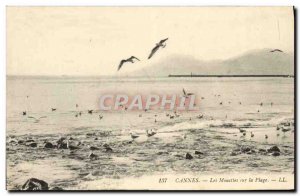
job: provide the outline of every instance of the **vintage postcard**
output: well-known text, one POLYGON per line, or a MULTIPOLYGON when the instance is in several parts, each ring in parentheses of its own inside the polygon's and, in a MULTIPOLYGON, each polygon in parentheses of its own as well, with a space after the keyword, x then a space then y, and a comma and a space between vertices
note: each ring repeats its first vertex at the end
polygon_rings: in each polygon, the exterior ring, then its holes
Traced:
POLYGON ((7 56, 6 103, 7 107, 6 154, 6 186, 9 191, 59 191, 78 190, 82 191, 143 190, 295 190, 295 124, 294 7, 54 7, 28 7, 8 6, 6 10, 7 56))

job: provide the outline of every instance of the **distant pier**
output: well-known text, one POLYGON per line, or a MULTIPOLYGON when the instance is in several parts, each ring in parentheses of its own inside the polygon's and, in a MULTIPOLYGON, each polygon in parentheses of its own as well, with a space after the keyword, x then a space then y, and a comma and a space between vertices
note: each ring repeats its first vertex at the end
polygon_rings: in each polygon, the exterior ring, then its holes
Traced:
POLYGON ((170 77, 279 77, 290 78, 294 78, 294 76, 292 75, 204 75, 194 74, 178 75, 174 75, 171 74, 167 76, 170 77))

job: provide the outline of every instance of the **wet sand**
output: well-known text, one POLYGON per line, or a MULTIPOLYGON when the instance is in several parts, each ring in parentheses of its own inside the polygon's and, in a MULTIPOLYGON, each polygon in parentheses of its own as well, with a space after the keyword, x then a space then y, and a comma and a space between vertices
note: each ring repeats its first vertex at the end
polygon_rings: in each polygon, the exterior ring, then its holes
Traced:
POLYGON ((294 146, 293 139, 294 129, 284 134, 275 127, 260 127, 248 125, 245 138, 239 131, 239 126, 245 128, 245 124, 238 125, 219 124, 203 129, 174 129, 170 132, 163 129, 158 129, 157 134, 151 137, 147 137, 144 130, 136 131, 139 137, 133 141, 128 132, 119 130, 110 131, 104 130, 81 131, 68 135, 62 135, 70 139, 69 144, 79 149, 70 149, 44 148, 44 141, 56 144, 60 136, 56 134, 30 135, 8 135, 7 140, 7 189, 12 190, 18 190, 28 178, 34 177, 47 181, 51 187, 57 186, 67 190, 85 189, 84 184, 90 184, 89 189, 98 189, 95 182, 105 179, 122 179, 160 174, 193 174, 197 175, 216 174, 255 173, 275 174, 280 173, 293 173, 294 163, 294 146), (280 150, 280 156, 275 156, 266 150, 276 145, 280 150), (271 137, 267 139, 262 139, 267 129, 272 129, 268 133, 271 137), (114 151, 110 152, 106 151, 104 144, 108 144, 114 151), (279 137, 273 140, 271 134, 280 133, 279 137), (186 153, 192 154, 193 160, 186 159, 186 153), (94 159, 88 158, 91 152, 98 157, 94 159), (36 147, 26 146, 34 142, 38 143, 36 147), (255 136, 251 139, 250 132, 255 132, 255 136), (27 140, 27 144, 17 144, 27 140), (98 148, 90 151, 90 146, 98 148))

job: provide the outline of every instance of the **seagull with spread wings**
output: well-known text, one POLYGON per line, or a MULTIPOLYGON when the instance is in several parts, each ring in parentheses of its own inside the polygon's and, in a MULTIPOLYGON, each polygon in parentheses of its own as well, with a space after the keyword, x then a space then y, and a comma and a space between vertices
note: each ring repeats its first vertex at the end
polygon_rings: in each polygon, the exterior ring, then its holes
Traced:
POLYGON ((282 50, 278 49, 274 49, 274 50, 269 51, 271 52, 284 52, 282 50))
POLYGON ((37 123, 41 120, 39 119, 46 118, 48 117, 44 116, 38 117, 28 116, 28 118, 31 118, 35 120, 34 124, 35 123, 37 123))
POLYGON ((157 52, 160 47, 165 48, 166 47, 166 43, 165 42, 169 39, 167 38, 160 41, 160 42, 156 44, 156 45, 152 50, 148 58, 149 59, 157 52))
POLYGON ((183 87, 183 93, 185 98, 186 96, 186 98, 192 95, 195 95, 192 93, 187 93, 183 87))
POLYGON ((124 63, 129 62, 134 63, 134 59, 138 60, 139 62, 140 60, 134 56, 129 57, 131 58, 121 60, 121 61, 118 67, 118 72, 120 70, 124 63))

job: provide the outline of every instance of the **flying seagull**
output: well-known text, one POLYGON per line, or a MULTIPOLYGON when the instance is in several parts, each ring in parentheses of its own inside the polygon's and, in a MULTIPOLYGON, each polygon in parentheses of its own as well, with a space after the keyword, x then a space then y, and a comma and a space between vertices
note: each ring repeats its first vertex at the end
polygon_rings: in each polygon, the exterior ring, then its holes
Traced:
POLYGON ((165 48, 166 44, 163 44, 169 39, 167 38, 160 41, 160 42, 156 44, 156 45, 152 50, 148 58, 149 59, 155 54, 160 47, 165 48))
POLYGON ((48 118, 46 116, 36 117, 28 116, 28 118, 31 118, 35 120, 35 123, 37 123, 41 120, 40 119, 44 118, 48 118))
POLYGON ((129 57, 131 58, 121 60, 121 61, 118 67, 118 72, 120 70, 124 63, 129 62, 134 63, 134 59, 138 60, 139 62, 140 60, 134 56, 129 57))
POLYGON ((271 52, 284 52, 282 50, 278 49, 274 49, 274 50, 269 51, 271 52))
POLYGON ((187 97, 195 94, 192 93, 187 93, 183 87, 183 91, 184 97, 188 98, 187 97))

